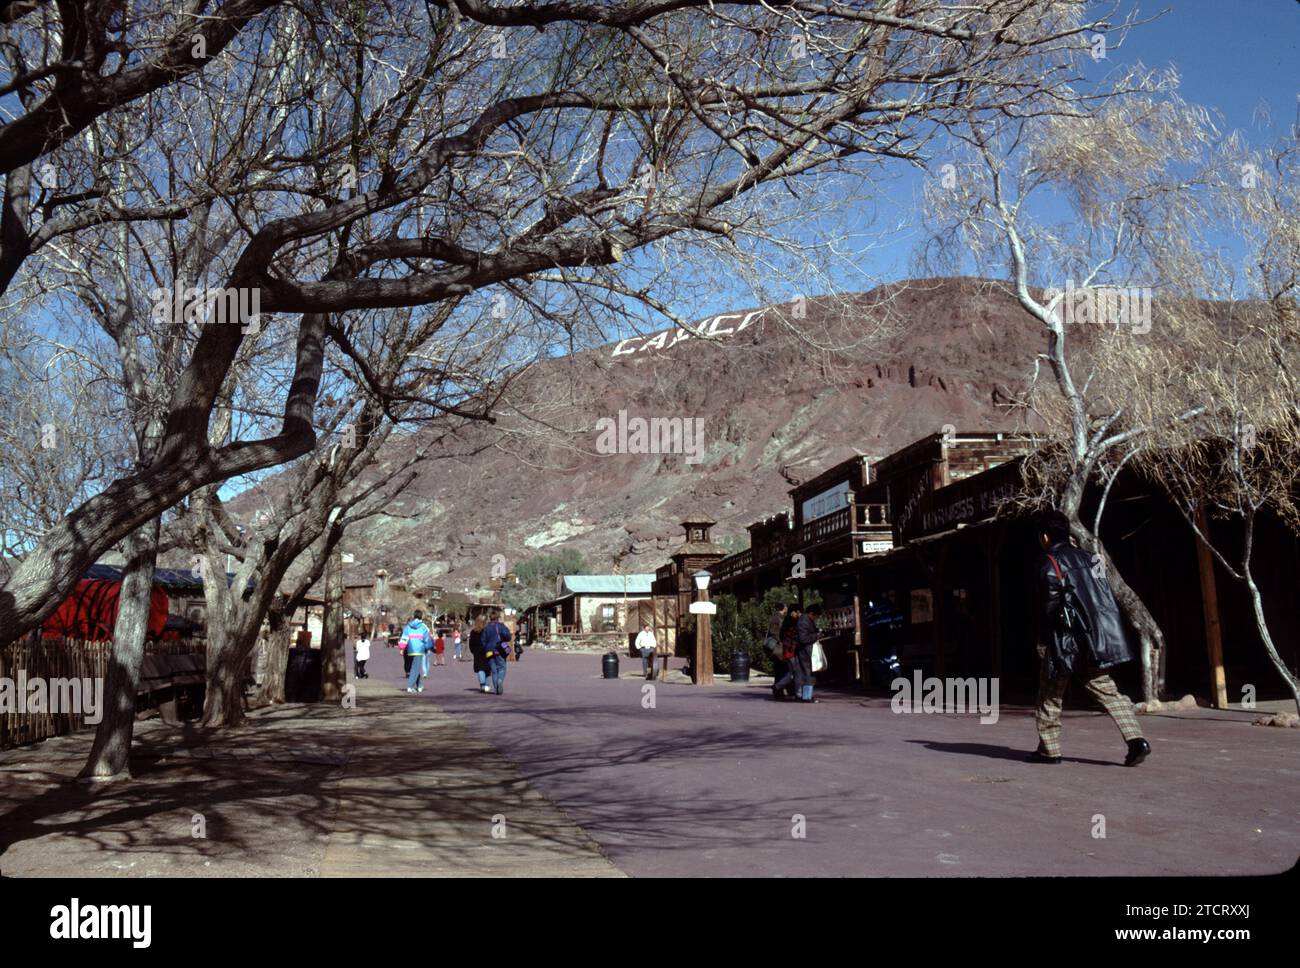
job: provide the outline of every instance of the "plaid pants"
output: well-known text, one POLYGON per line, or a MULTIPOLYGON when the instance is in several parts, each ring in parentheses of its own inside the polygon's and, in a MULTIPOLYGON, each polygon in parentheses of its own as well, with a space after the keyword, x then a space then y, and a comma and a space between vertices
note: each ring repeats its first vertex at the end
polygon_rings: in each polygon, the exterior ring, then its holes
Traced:
MULTIPOLYGON (((1048 677, 1044 645, 1038 647, 1040 657, 1040 679, 1036 719, 1041 748, 1049 756, 1061 756, 1060 740, 1061 726, 1060 718, 1064 696, 1072 677, 1067 675, 1054 679, 1048 677)), ((1120 693, 1109 675, 1094 668, 1085 666, 1074 671, 1086 690, 1112 719, 1126 741, 1142 738, 1143 734, 1136 719, 1132 703, 1120 693)))

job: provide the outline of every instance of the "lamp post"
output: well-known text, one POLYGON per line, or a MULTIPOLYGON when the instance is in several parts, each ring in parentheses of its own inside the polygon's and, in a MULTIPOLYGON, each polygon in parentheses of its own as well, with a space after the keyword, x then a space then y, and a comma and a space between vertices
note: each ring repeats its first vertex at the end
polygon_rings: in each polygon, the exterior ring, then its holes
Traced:
MULTIPOLYGON (((692 671, 695 684, 709 685, 713 684, 711 625, 711 615, 708 609, 702 609, 697 612, 697 622, 695 648, 692 671)), ((699 603, 709 603, 708 591, 711 575, 706 569, 694 572, 693 579, 697 589, 699 603)))

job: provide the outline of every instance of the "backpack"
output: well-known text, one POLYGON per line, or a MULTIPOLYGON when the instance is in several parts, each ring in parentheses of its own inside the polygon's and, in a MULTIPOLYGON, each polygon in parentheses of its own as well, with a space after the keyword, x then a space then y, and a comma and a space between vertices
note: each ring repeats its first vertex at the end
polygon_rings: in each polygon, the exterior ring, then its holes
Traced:
POLYGON ((1072 671, 1076 658, 1092 654, 1092 631, 1083 605, 1074 586, 1066 576, 1054 556, 1048 553, 1049 559, 1063 588, 1061 604, 1055 616, 1055 631, 1057 635, 1053 636, 1053 647, 1049 653, 1049 675, 1055 676, 1072 671))

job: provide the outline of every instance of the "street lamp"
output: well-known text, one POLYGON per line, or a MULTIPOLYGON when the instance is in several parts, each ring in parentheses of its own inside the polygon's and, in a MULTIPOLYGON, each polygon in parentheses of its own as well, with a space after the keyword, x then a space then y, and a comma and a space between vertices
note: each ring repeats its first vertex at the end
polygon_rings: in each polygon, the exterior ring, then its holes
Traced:
POLYGON ((702 600, 707 601, 707 592, 712 575, 706 570, 701 570, 694 573, 694 581, 697 588, 702 593, 702 600))

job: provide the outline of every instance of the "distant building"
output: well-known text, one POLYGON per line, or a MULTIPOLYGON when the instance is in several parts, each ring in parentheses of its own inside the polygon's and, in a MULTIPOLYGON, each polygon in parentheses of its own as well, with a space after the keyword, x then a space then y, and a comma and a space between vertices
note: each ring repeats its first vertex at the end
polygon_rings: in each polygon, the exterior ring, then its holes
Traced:
POLYGON ((655 576, 651 574, 629 574, 625 575, 564 575, 557 580, 557 597, 528 609, 527 616, 533 628, 545 634, 550 619, 554 619, 554 631, 561 633, 579 634, 598 633, 622 633, 635 631, 642 620, 649 620, 651 613, 651 586, 655 576))

